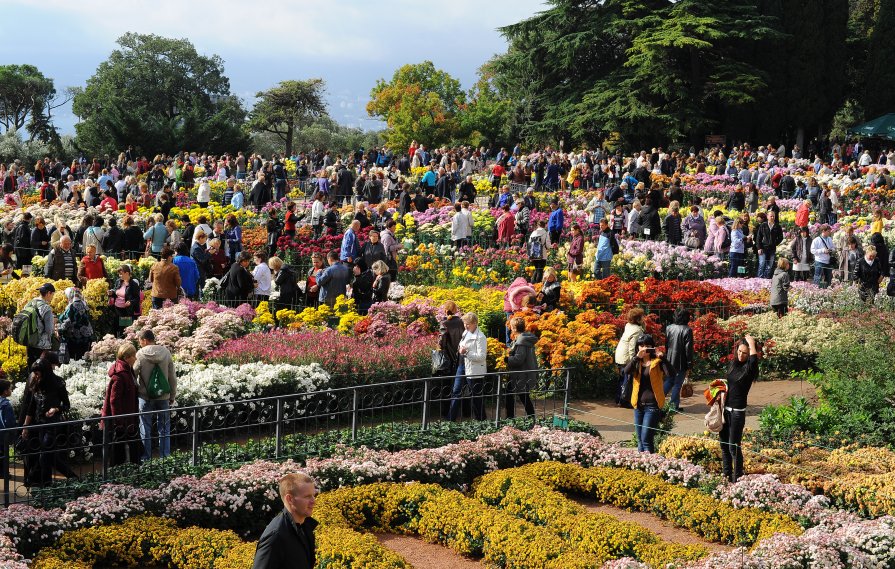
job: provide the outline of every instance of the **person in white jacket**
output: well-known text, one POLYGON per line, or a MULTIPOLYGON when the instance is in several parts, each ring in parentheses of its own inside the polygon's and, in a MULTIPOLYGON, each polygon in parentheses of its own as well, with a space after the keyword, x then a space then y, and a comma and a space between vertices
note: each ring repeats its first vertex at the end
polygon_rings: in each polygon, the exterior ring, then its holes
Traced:
POLYGON ((469 245, 468 240, 472 236, 473 224, 471 213, 468 209, 468 204, 466 208, 460 203, 454 204, 455 213, 452 219, 451 230, 451 239, 455 248, 458 248, 469 245))
POLYGON ((210 202, 211 192, 211 188, 209 183, 207 179, 203 179, 200 184, 197 191, 197 202, 200 208, 206 208, 210 202))
POLYGON ((472 397, 472 407, 474 415, 477 420, 485 420, 484 404, 483 400, 484 378, 483 374, 487 373, 487 338, 478 327, 478 318, 474 312, 467 312, 462 318, 465 328, 459 344, 458 352, 460 359, 453 386, 448 416, 448 420, 455 421, 460 411, 461 397, 464 385, 469 385, 472 397))

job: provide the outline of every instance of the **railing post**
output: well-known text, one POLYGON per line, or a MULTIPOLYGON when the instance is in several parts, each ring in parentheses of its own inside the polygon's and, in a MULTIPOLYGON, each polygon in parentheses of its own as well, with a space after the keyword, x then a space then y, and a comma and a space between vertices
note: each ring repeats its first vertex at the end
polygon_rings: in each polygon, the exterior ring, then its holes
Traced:
POLYGON ((283 418, 284 412, 282 399, 279 397, 276 401, 276 414, 275 437, 275 458, 280 460, 282 451, 283 423, 283 418))
POLYGON ((495 415, 495 427, 499 427, 500 423, 500 413, 502 393, 502 386, 501 375, 497 373, 496 378, 496 392, 495 415))
MULTIPOLYGON (((6 451, 6 456, 2 458, 5 462, 6 466, 4 470, 3 482, 4 506, 8 507, 10 503, 9 493, 10 485, 11 460, 9 457, 9 447, 5 445, 3 447, 6 451)), ((4 439, 13 433, 5 429, 1 432, 4 439)))
POLYGON ((429 378, 424 378, 424 388, 422 406, 422 419, 421 430, 423 431, 427 430, 428 425, 429 403, 430 405, 429 396, 429 378))
POLYGON ((192 411, 192 445, 191 466, 197 466, 198 462, 199 436, 199 419, 198 408, 194 407, 192 411))
POLYGON ((110 440, 113 427, 112 423, 107 419, 103 425, 102 434, 102 477, 104 481, 108 479, 108 468, 111 456, 110 440))
POLYGON ((565 369, 565 387, 564 394, 563 411, 563 415, 568 418, 569 416, 569 408, 570 386, 570 369, 565 369))
POLYGON ((353 398, 352 403, 351 430, 351 438, 352 442, 356 442, 357 430, 357 419, 359 399, 358 392, 356 387, 352 389, 353 398))

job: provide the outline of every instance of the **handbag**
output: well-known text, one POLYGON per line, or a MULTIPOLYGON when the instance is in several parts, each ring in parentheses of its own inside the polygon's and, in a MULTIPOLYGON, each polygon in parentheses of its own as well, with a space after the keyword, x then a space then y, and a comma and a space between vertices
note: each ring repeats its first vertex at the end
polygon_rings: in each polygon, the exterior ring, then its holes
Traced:
POLYGON ((693 386, 688 377, 681 386, 680 395, 681 398, 687 398, 693 396, 694 390, 693 386))
POLYGON ((624 408, 632 409, 631 399, 633 395, 633 375, 625 373, 623 377, 621 388, 619 405, 624 408))
POLYGON ((131 317, 119 317, 118 320, 118 324, 119 328, 124 329, 130 327, 133 323, 133 318, 131 317))
POLYGON ((442 350, 434 349, 432 351, 432 372, 434 376, 444 375, 449 372, 451 367, 450 360, 442 350))

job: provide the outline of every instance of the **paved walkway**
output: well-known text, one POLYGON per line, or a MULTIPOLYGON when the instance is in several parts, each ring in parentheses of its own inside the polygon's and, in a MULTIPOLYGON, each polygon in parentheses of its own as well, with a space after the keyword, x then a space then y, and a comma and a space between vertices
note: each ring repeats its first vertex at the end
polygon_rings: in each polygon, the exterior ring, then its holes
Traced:
MULTIPOLYGON (((605 400, 572 400, 570 404, 570 414, 572 418, 594 424, 607 442, 631 441, 633 431, 633 410, 617 407, 613 401, 605 400)), ((772 404, 780 404, 788 402, 792 396, 803 396, 816 403, 816 390, 810 383, 794 380, 780 380, 778 381, 761 381, 754 384, 750 392, 746 424, 747 428, 756 429, 758 425, 758 416, 763 408, 772 404)), ((707 407, 703 394, 709 382, 697 382, 694 386, 694 395, 681 401, 683 411, 676 418, 673 432, 679 434, 701 433, 705 430, 703 420, 707 407)))

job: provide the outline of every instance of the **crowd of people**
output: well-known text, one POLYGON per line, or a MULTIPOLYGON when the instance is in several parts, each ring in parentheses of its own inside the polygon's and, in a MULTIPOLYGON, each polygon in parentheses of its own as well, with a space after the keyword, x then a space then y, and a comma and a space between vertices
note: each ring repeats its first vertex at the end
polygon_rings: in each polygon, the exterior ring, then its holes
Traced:
MULTIPOLYGON (((112 283, 108 292, 119 336, 143 311, 144 296, 150 296, 152 310, 183 297, 198 298, 209 279, 217 279, 224 300, 234 303, 269 301, 273 315, 279 307, 334 305, 337 298, 350 293, 360 314, 388 298, 389 288, 397 279, 402 245, 396 237, 396 221, 385 202, 394 199, 397 215, 426 210, 438 199, 452 202, 451 241, 457 249, 468 244, 474 232, 470 204, 481 202, 472 176, 484 173, 495 190, 488 203, 497 210, 493 245, 523 244, 535 269, 531 281, 511 285, 506 306, 509 382, 503 396, 507 417, 514 417, 516 398, 528 415, 535 414, 530 394, 538 383, 537 338, 513 312, 526 309, 548 311, 560 308, 561 275, 549 261, 560 244, 566 244, 566 278, 574 282, 583 274, 585 240, 597 244, 591 273, 597 278, 607 278, 622 239, 662 240, 726 258, 730 277, 746 276, 746 267, 755 264, 757 277, 771 279, 771 308, 785 315, 791 280, 810 279, 824 287, 835 278, 860 282, 862 298, 872 298, 895 265, 883 236, 883 210, 875 211, 869 245, 863 246, 849 229, 835 242, 830 233, 843 199, 835 185, 794 178, 791 167, 796 163, 816 174, 840 174, 869 186, 892 185, 893 152, 883 151, 875 161, 860 145, 838 145, 810 152, 815 160, 806 164, 801 150, 772 146, 666 152, 659 148, 627 157, 599 150, 565 153, 547 148, 524 154, 519 149, 428 148, 415 143, 404 153, 377 148, 342 157, 323 151, 292 156, 299 187, 310 186, 310 204, 286 200, 295 185, 281 156, 184 154, 146 158, 129 149, 118 157, 38 162, 31 173, 43 204, 66 202, 87 211, 77 228, 22 212, 17 221, 2 228, 0 283, 20 277, 35 255, 45 255, 44 275, 54 280, 67 279, 78 285, 65 290, 66 308, 57 319, 52 311, 53 284, 46 284, 29 304, 35 313, 34 339, 27 345, 29 384, 18 422, 24 426, 56 423, 68 407, 64 383, 52 372, 60 357, 53 349, 62 340, 64 358, 80 359, 90 348, 94 334, 88 308, 78 287, 101 277, 112 283), (226 183, 221 205, 262 211, 270 202, 284 203, 267 214, 267 247, 245 251, 238 217, 230 213, 220 219, 171 215, 179 191, 193 191, 200 208, 211 203, 211 181, 226 183), (304 275, 277 255, 280 237, 294 240, 302 224, 310 225, 315 238, 325 233, 342 236, 339 249, 311 255, 311 269, 304 275), (719 172, 736 185, 723 211, 704 208, 701 198, 684 194, 681 178, 684 171, 719 172), (586 206, 589 223, 567 225, 561 201, 541 193, 570 189, 594 190, 586 206), (778 216, 777 198, 804 199, 795 219, 798 232, 787 244, 778 216), (146 283, 137 282, 132 264, 142 257, 155 258, 146 283), (339 204, 351 201, 355 214, 342 232, 339 204), (108 275, 102 258, 121 258, 116 275, 108 275), (533 212, 548 202, 548 217, 531 223, 533 212), (142 207, 153 211, 143 227, 135 215, 142 207), (420 182, 411 185, 406 179, 415 168, 420 182), (809 222, 812 212, 819 223, 813 236, 809 222), (758 190, 772 188, 767 198, 758 190)), ((666 345, 660 348, 643 329, 643 310, 632 309, 614 357, 619 369, 618 404, 635 408, 634 422, 641 451, 654 452, 654 436, 665 405, 679 410, 681 391, 694 364, 690 314, 681 310, 666 331, 666 345)), ((177 391, 172 355, 144 329, 139 349, 123 347, 111 369, 102 416, 151 411, 139 419, 108 419, 116 449, 114 463, 149 459, 153 417, 158 421, 160 456, 170 453, 169 407, 177 391)), ((449 379, 439 412, 444 419, 457 420, 462 412, 463 392, 470 391, 472 415, 484 420, 483 388, 488 344, 475 312, 461 315, 456 303, 448 302, 440 339, 442 365, 435 373, 449 379)), ((742 456, 738 450, 748 389, 757 374, 755 341, 747 336, 735 352, 728 375, 724 473, 732 479, 742 474, 742 456)), ((29 465, 28 483, 45 484, 55 471, 74 476, 60 452, 41 452, 41 463, 29 465)), ((27 170, 14 164, 0 169, 6 202, 20 206, 27 170)), ((59 436, 47 427, 39 437, 41 448, 52 451, 59 436)))

